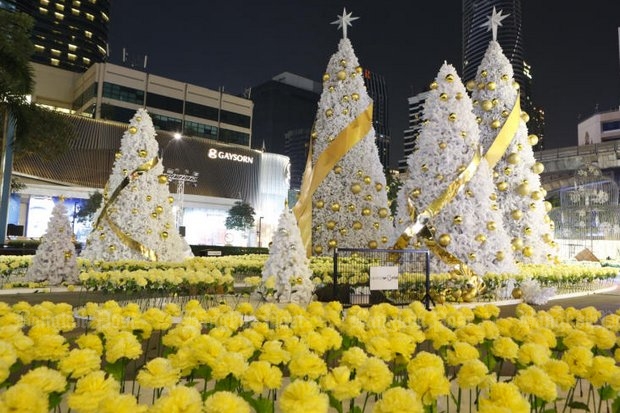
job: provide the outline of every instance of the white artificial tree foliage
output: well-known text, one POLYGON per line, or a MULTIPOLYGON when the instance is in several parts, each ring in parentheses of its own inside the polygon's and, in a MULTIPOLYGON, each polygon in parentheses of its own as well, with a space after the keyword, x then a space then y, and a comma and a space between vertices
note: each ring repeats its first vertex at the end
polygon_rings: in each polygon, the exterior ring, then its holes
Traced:
MULTIPOLYGON (((545 167, 535 159, 532 147, 539 141, 536 135, 529 135, 526 123, 529 118, 527 114, 520 111, 513 115, 518 117, 518 125, 508 138, 510 142, 505 151, 494 167, 494 181, 498 191, 498 203, 504 216, 504 221, 513 246, 515 258, 518 262, 536 264, 549 264, 557 260, 558 249, 554 239, 554 225, 548 214, 552 204, 545 201, 546 192, 542 186, 540 176, 545 167)), ((475 113, 480 120, 480 139, 485 152, 489 150, 513 110, 519 94, 519 86, 513 77, 513 69, 497 41, 491 40, 478 69, 475 82, 468 82, 468 88, 472 90, 472 97, 475 113)))
MULTIPOLYGON (((312 198, 312 254, 317 255, 332 255, 335 247, 358 248, 388 248, 393 226, 390 217, 386 181, 375 140, 376 135, 370 119, 362 122, 363 126, 368 126, 368 132, 337 161, 315 191, 312 198)), ((318 160, 325 151, 334 151, 333 144, 342 133, 355 133, 350 124, 364 112, 371 110, 372 101, 367 92, 362 76, 362 71, 349 39, 344 37, 339 43, 337 52, 332 55, 323 76, 323 89, 319 102, 312 135, 312 161, 315 168, 318 160)))
POLYGON ((47 281, 48 285, 55 286, 63 283, 72 284, 78 281, 79 268, 77 262, 77 256, 74 241, 74 235, 71 224, 67 215, 67 209, 64 204, 62 197, 54 206, 48 225, 30 265, 26 276, 28 280, 39 282, 47 281))
MULTIPOLYGON (((426 210, 439 199, 448 199, 445 195, 447 188, 458 188, 457 194, 432 216, 430 224, 434 229, 434 240, 446 251, 480 276, 489 273, 513 273, 517 272, 508 236, 503 227, 502 216, 495 201, 496 196, 490 169, 486 161, 480 157, 479 133, 471 101, 461 80, 452 65, 443 63, 425 101, 423 111, 424 120, 414 150, 408 158, 408 174, 397 196, 398 207, 395 222, 397 237, 416 221, 417 216, 426 210), (466 168, 476 168, 471 179, 462 185, 454 186, 460 175, 466 168), (479 165, 475 167, 476 159, 480 159, 479 165)), ((451 272, 454 268, 453 264, 447 262, 431 249, 431 273, 451 272)), ((410 238, 410 246, 417 248, 426 248, 426 240, 421 236, 410 238)))
POLYGON ((262 278, 265 283, 272 276, 275 282, 275 291, 274 296, 275 300, 281 303, 294 303, 306 305, 311 301, 314 289, 314 285, 311 279, 312 273, 298 226, 294 214, 286 207, 279 217, 277 229, 273 237, 269 253, 262 272, 262 278))
POLYGON ((131 120, 123 136, 109 180, 104 190, 102 204, 95 216, 95 222, 81 256, 91 260, 115 261, 122 260, 143 260, 167 262, 178 262, 192 256, 192 252, 185 240, 179 234, 175 225, 175 216, 172 209, 174 198, 170 195, 167 177, 163 171, 163 166, 159 157, 159 145, 155 138, 156 133, 149 115, 145 109, 139 109, 131 120))

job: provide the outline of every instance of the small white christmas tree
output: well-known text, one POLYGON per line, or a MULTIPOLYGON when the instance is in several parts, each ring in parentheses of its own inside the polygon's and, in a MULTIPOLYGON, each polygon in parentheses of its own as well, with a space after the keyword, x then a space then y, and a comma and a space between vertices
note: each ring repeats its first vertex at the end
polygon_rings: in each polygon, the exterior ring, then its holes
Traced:
MULTIPOLYGON (((456 265, 464 264, 480 276, 487 273, 515 273, 517 269, 513 257, 509 240, 503 228, 502 216, 496 203, 492 177, 488 165, 481 155, 478 129, 471 101, 463 84, 452 66, 444 62, 432 86, 423 108, 424 121, 413 152, 408 159, 408 176, 399 192, 396 222, 397 234, 403 234, 425 215, 430 219, 424 232, 417 231, 405 240, 415 248, 429 248, 431 252, 431 273, 452 272, 456 265)), ((397 242, 399 248, 406 247, 401 236, 397 242)))
POLYGON ((475 81, 468 82, 468 87, 472 92, 475 113, 480 121, 480 139, 487 158, 493 167, 494 182, 498 192, 498 203, 501 209, 514 252, 515 258, 518 262, 539 264, 552 263, 557 259, 557 246, 554 240, 554 225, 548 214, 552 204, 545 201, 546 192, 541 184, 540 175, 544 169, 543 164, 536 161, 532 148, 538 141, 537 135, 529 135, 526 123, 529 117, 519 106, 519 84, 513 79, 513 68, 496 40, 497 28, 504 17, 494 9, 487 23, 494 34, 478 69, 475 81))
POLYGON ((279 218, 277 230, 273 238, 269 253, 262 272, 262 276, 264 283, 272 276, 275 281, 275 293, 274 297, 278 302, 285 303, 309 304, 314 290, 314 285, 311 279, 312 273, 295 216, 286 206, 279 218))
POLYGON ((95 222, 81 256, 91 260, 115 261, 122 260, 142 260, 172 262, 178 262, 192 256, 191 250, 186 242, 177 231, 172 206, 174 199, 169 193, 167 176, 163 172, 163 166, 158 155, 159 150, 152 121, 145 109, 139 109, 131 120, 129 126, 122 139, 120 150, 117 154, 111 175, 104 191, 102 205, 96 214, 95 222))
POLYGON ((67 215, 67 211, 62 196, 54 207, 46 230, 29 267, 26 276, 28 280, 39 282, 47 281, 49 285, 54 286, 64 283, 69 284, 75 284, 78 280, 79 268, 77 262, 75 245, 73 241, 74 236, 70 222, 67 215))
POLYGON ((362 71, 347 34, 347 27, 354 18, 344 10, 343 15, 336 21, 343 30, 343 37, 339 43, 337 52, 332 55, 323 78, 323 91, 320 98, 311 139, 311 164, 306 166, 299 200, 293 209, 298 221, 306 250, 308 255, 332 255, 335 247, 364 248, 387 248, 392 232, 387 194, 386 181, 375 141, 376 137, 372 122, 372 102, 366 90, 362 76, 362 71))

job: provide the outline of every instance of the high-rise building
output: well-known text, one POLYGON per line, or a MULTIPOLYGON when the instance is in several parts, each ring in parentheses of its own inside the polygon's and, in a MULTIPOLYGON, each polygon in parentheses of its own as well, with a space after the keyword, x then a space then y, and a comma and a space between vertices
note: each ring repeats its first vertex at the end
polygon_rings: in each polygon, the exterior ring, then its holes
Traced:
POLYGON ((398 162, 398 169, 399 173, 406 173, 408 168, 407 161, 414 149, 416 140, 419 134, 422 124, 424 102, 430 92, 426 91, 408 98, 408 116, 409 120, 408 127, 404 132, 403 139, 403 157, 398 162))
POLYGON ((108 27, 109 22, 110 0, 1 0, 0 7, 12 11, 22 12, 32 17, 35 22, 32 33, 32 39, 34 47, 34 52, 31 61, 57 67, 74 72, 84 72, 94 63, 104 62, 107 57, 108 27))
POLYGON ((386 82, 383 76, 364 68, 363 72, 364 82, 366 86, 368 94, 373 101, 373 125, 376 135, 376 143, 378 150, 381 163, 385 169, 389 168, 390 160, 390 154, 391 134, 389 128, 388 106, 389 100, 386 82))
POLYGON ((544 112, 534 105, 531 92, 532 74, 531 66, 525 60, 524 34, 522 32, 522 11, 521 0, 463 0, 462 7, 463 30, 462 47, 463 55, 462 80, 466 82, 475 78, 477 70, 488 47, 491 35, 485 24, 492 13, 494 7, 505 16, 497 33, 497 40, 506 56, 512 64, 515 79, 520 85, 521 97, 521 108, 529 115, 528 132, 539 136, 539 142, 535 149, 542 149, 544 140, 544 112))

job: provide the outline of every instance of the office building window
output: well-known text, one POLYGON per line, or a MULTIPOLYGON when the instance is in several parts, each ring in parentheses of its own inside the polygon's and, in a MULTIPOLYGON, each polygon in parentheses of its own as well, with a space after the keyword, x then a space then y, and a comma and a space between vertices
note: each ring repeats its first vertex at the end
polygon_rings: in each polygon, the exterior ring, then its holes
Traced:
POLYGON ((114 84, 106 82, 104 82, 103 87, 103 97, 142 105, 144 102, 144 91, 139 90, 114 84))

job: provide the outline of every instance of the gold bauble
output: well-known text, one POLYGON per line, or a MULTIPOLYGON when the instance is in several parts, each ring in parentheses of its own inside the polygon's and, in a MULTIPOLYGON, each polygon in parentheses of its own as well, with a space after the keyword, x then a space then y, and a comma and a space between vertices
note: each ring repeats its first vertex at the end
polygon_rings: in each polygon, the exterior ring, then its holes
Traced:
POLYGON ((159 215, 155 212, 152 212, 151 215, 152 218, 157 218, 158 216, 159 215))
POLYGON ((334 239, 330 239, 328 242, 328 246, 331 250, 331 248, 335 248, 337 245, 337 241, 334 239))
POLYGON ((339 231, 342 236, 346 236, 348 232, 347 228, 341 228, 339 231))
POLYGON ((372 180, 369 176, 365 176, 363 179, 363 180, 365 184, 369 184, 373 181, 372 180))
POLYGON ((346 67, 347 63, 346 59, 341 59, 339 62, 340 66, 345 67, 346 67))
POLYGON ((444 149, 447 147, 447 143, 443 142, 440 142, 439 144, 439 148, 443 150, 444 149))
POLYGON ((482 243, 484 243, 485 242, 487 238, 486 235, 482 234, 477 234, 475 238, 476 241, 482 243))
POLYGON ((158 176, 158 182, 161 184, 167 184, 168 182, 168 177, 166 175, 162 174, 158 176))
POLYGON ((336 165, 334 168, 334 173, 336 174, 340 174, 342 171, 343 170, 341 166, 340 165, 336 165))
POLYGON ((147 234, 151 234, 153 230, 151 228, 147 228, 146 232, 147 234))
POLYGON ((325 111, 325 115, 328 117, 332 117, 333 115, 333 109, 330 108, 325 111))
POLYGON ((517 143, 516 147, 518 151, 519 151, 523 150, 523 146, 522 143, 517 143))
POLYGON ((445 93, 441 93, 439 97, 441 101, 447 101, 448 99, 448 94, 444 92, 445 93))
POLYGON ((551 243, 553 240, 553 236, 549 233, 544 233, 542 237, 545 243, 551 243))
POLYGON ((106 237, 105 233, 100 233, 99 235, 99 239, 102 240, 104 240, 106 237))
POLYGON ((468 135, 467 131, 461 131, 460 134, 461 137, 464 138, 468 136, 468 135))
POLYGON ((132 133, 132 135, 137 133, 137 128, 134 126, 130 126, 128 130, 131 135, 132 133))
POLYGON ((530 227, 526 227, 523 229, 523 233, 527 236, 530 236, 532 233, 532 228, 530 227))
POLYGON ((496 201, 497 199, 497 194, 494 192, 489 195, 489 199, 492 201, 496 201))
POLYGON ((122 168, 122 173, 125 177, 128 173, 128 170, 125 168, 123 170, 122 168))
POLYGON ((341 100, 342 100, 343 103, 345 103, 349 102, 350 99, 348 95, 344 95, 341 100))
POLYGON ((368 242, 368 247, 371 249, 376 249, 378 245, 378 243, 374 240, 372 240, 368 242))
POLYGON ((523 247, 523 240, 520 238, 513 238, 511 242, 512 247, 516 250, 521 250, 523 247))
POLYGON ((532 166, 531 170, 536 174, 541 174, 544 170, 544 164, 540 163, 541 162, 537 162, 532 166))
POLYGON ((553 207, 552 204, 548 201, 545 201, 544 204, 545 209, 548 213, 553 207))
POLYGON ((352 93, 352 95, 351 96, 354 101, 355 101, 359 100, 360 96, 358 93, 352 93))
POLYGON ((531 198, 535 200, 539 200, 542 199, 542 193, 539 191, 532 191, 531 196, 531 198))
POLYGON ((157 205, 155 209, 155 213, 156 211, 159 215, 160 214, 164 211, 164 209, 162 206, 158 205, 157 205))
POLYGON ((377 192, 381 191, 383 189, 383 185, 380 183, 375 183, 375 188, 377 192))
POLYGON ((319 208, 319 209, 324 207, 324 201, 320 200, 316 201, 316 207, 319 208))
POLYGON ((357 209, 356 208, 355 204, 349 204, 347 207, 347 208, 349 212, 353 212, 357 209))
POLYGON ((523 214, 521 210, 515 210, 511 211, 511 216, 514 220, 518 220, 522 218, 523 214))
POLYGON ((450 113, 448 117, 448 120, 452 122, 456 121, 457 120, 457 116, 456 113, 450 113))
POLYGON ((349 109, 348 108, 344 108, 342 111, 343 116, 344 115, 348 115, 349 111, 349 109))
POLYGON ((445 80, 449 83, 454 81, 454 75, 450 73, 445 76, 445 80))
POLYGON ((141 148, 138 152, 139 157, 144 158, 146 158, 148 156, 148 152, 146 150, 142 149, 141 148))
POLYGON ((453 221, 454 224, 458 225, 462 224, 463 220, 462 216, 458 215, 456 216, 454 216, 453 221))
POLYGON ((330 79, 330 75, 328 73, 324 73, 326 74, 323 74, 322 78, 323 82, 325 82, 329 80, 330 79))
POLYGON ((487 90, 488 90, 492 91, 496 89, 496 83, 492 81, 489 81, 486 86, 487 90))
POLYGON ((443 181, 444 177, 443 175, 439 173, 440 174, 436 174, 435 177, 435 179, 439 181, 443 181))
POLYGON ((326 225, 327 229, 332 230, 336 227, 336 222, 332 220, 331 220, 326 223, 326 225))
POLYGON ((517 81, 513 81, 512 85, 515 90, 519 90, 520 88, 520 86, 518 82, 517 81))
POLYGON ((340 209, 340 204, 336 202, 331 204, 331 209, 333 212, 338 212, 340 209))
POLYGON ((537 144, 539 140, 538 136, 534 134, 530 134, 527 139, 530 146, 533 146, 537 144))
POLYGON ((526 196, 530 194, 530 187, 528 183, 521 183, 517 188, 517 193, 522 196, 526 196))
POLYGON ((441 234, 438 239, 439 246, 446 247, 450 244, 451 240, 451 236, 448 234, 441 234))
POLYGON ((438 86, 437 82, 433 82, 429 85, 429 89, 433 90, 438 88, 438 86))
POLYGON ((66 260, 72 257, 73 253, 72 252, 67 250, 67 251, 64 252, 64 257, 66 260))
POLYGON ((468 91, 472 91, 474 90, 476 86, 476 82, 474 80, 470 80, 466 82, 466 88, 468 91))
POLYGON ((421 169, 423 172, 427 172, 428 170, 429 169, 427 164, 425 163, 421 165, 421 169))
POLYGON ((475 261, 477 257, 476 253, 472 252, 468 254, 468 257, 470 261, 475 261))
POLYGON ((502 74, 500 78, 503 81, 508 81, 510 78, 511 77, 507 74, 502 74))
POLYGON ((511 167, 505 167, 503 171, 504 175, 507 176, 511 175, 512 173, 513 172, 511 167))
POLYGON ((358 194, 362 189, 361 185, 359 183, 355 183, 351 185, 350 189, 353 194, 358 194))
POLYGON ((482 122, 482 118, 479 116, 477 116, 476 119, 477 124, 481 124, 482 122))
POLYGON ((170 204, 173 204, 174 202, 174 198, 172 196, 168 196, 168 198, 167 199, 170 204))
POLYGON ((120 152, 116 152, 115 155, 115 159, 117 159, 117 160, 121 158, 122 157, 122 153, 120 152))
POLYGON ((469 197, 474 197, 474 195, 473 191, 469 188, 468 187, 465 191, 465 195, 469 197))
POLYGON ((536 210, 536 203, 533 202, 529 204, 529 209, 532 211, 536 210))
POLYGON ((491 101, 489 100, 484 100, 481 106, 483 110, 487 111, 491 111, 493 107, 493 105, 491 101))
POLYGON ((489 231, 493 231, 497 229, 497 226, 495 222, 493 221, 489 221, 488 223, 487 221, 486 227, 489 231))
POLYGON ((346 72, 347 71, 341 70, 337 72, 337 76, 338 80, 345 80, 347 76, 346 72))
POLYGON ((112 252, 116 250, 116 246, 114 245, 109 245, 108 248, 109 251, 112 252))
POLYGON ((311 137, 312 139, 316 139, 318 136, 318 132, 317 134, 316 130, 313 130, 311 133, 311 137))
POLYGON ((362 215, 365 216, 369 216, 371 213, 371 209, 369 208, 363 208, 362 211, 362 215))
POLYGON ((415 188, 411 191, 410 195, 415 198, 418 198, 421 194, 421 188, 415 188))
POLYGON ((515 165, 519 163, 520 161, 520 156, 518 153, 514 152, 512 154, 511 152, 507 158, 507 162, 513 165, 515 165))
POLYGON ((528 114, 526 112, 522 111, 521 114, 521 119, 525 122, 527 123, 528 122, 530 118, 528 114))
POLYGON ((523 295, 522 290, 518 287, 517 287, 513 289, 511 294, 514 299, 521 299, 523 295))
POLYGON ((524 247, 522 252, 525 257, 531 257, 533 254, 533 249, 531 246, 528 246, 524 247))
POLYGON ((508 188, 508 183, 504 181, 500 181, 502 182, 498 182, 496 186, 499 191, 506 191, 508 188))
POLYGON ((510 112, 506 110, 502 110, 501 113, 501 117, 503 118, 507 118, 509 116, 510 112))
POLYGON ((160 234, 160 236, 164 239, 168 238, 168 234, 169 235, 167 231, 162 231, 160 234))
POLYGON ((384 218, 388 216, 389 214, 389 213, 387 208, 381 208, 378 210, 378 214, 380 218, 384 218))
POLYGON ((172 227, 171 223, 167 222, 164 224, 164 226, 166 229, 170 229, 172 227))
POLYGON ((333 93, 335 91, 335 87, 332 85, 331 84, 328 88, 328 91, 333 93))
POLYGON ((313 247, 315 254, 320 254, 324 251, 323 250, 322 246, 318 245, 317 245, 313 247))
POLYGON ((362 74, 363 70, 361 66, 357 66, 355 69, 355 73, 358 74, 362 74))
POLYGON ((485 88, 485 83, 483 82, 481 82, 477 84, 477 88, 480 90, 484 90, 485 88))
POLYGON ((133 208, 131 212, 135 215, 139 213, 137 212, 139 212, 137 208, 133 208))
POLYGON ((384 244, 386 244, 388 241, 388 237, 384 236, 381 238, 381 242, 384 244))
POLYGON ((357 176, 360 178, 362 178, 363 174, 363 171, 362 170, 358 170, 357 172, 357 176))
POLYGON ((464 95, 460 92, 457 92, 455 95, 455 99, 457 100, 461 100, 463 96, 464 95))
POLYGON ((485 69, 484 69, 480 72, 480 76, 484 78, 488 76, 488 71, 485 69))
POLYGON ((497 251, 495 255, 496 260, 499 261, 503 261, 505 259, 505 255, 504 251, 497 251))
POLYGON ((362 227, 363 226, 361 222, 359 221, 354 221, 352 225, 353 229, 358 230, 360 230, 362 227))
POLYGON ((497 129, 501 127, 501 122, 498 120, 493 120, 490 125, 492 129, 497 129))

